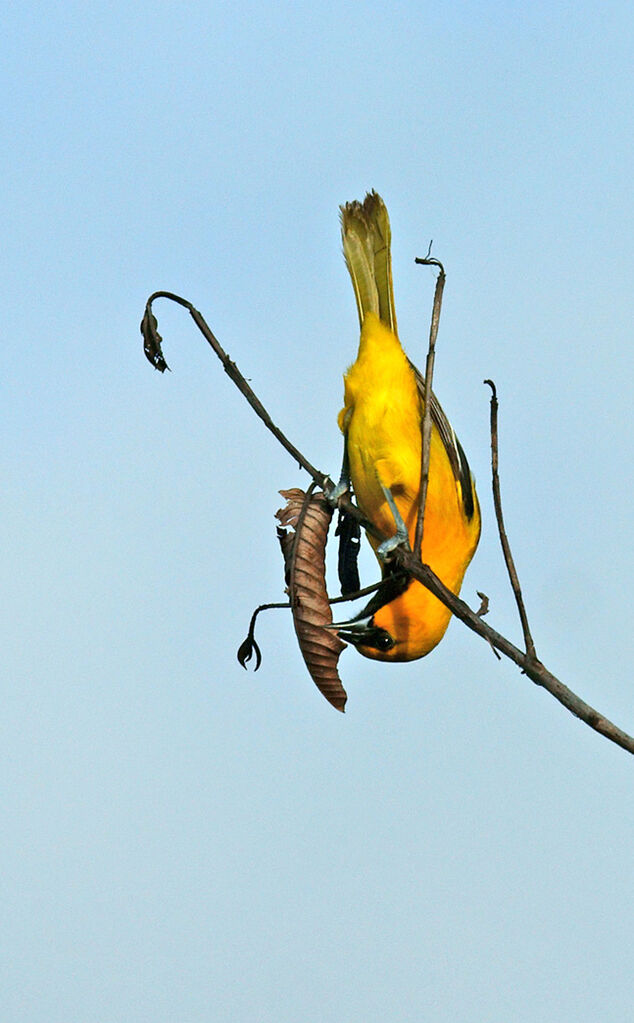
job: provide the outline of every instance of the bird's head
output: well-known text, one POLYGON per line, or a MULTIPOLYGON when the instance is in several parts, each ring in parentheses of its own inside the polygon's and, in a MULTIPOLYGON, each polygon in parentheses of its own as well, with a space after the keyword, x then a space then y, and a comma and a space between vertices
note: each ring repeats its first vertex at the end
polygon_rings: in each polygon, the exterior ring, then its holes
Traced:
POLYGON ((410 580, 408 587, 392 599, 384 603, 376 596, 359 615, 349 621, 331 625, 341 640, 354 646, 363 656, 380 661, 396 662, 411 661, 424 656, 434 648, 445 633, 450 617, 449 610, 420 583, 410 580))
POLYGON ((367 657, 380 660, 399 660, 393 653, 397 645, 397 640, 384 628, 376 624, 374 615, 366 615, 346 622, 335 625, 336 633, 341 640, 356 647, 359 652, 367 657))

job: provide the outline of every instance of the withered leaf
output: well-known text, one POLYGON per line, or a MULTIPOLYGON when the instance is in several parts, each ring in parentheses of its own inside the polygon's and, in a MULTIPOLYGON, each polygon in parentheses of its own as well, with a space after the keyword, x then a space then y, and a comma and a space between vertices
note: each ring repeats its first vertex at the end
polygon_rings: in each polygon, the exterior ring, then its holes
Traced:
POLYGON ((480 591, 476 591, 479 598, 480 598, 481 602, 480 606, 476 613, 477 617, 482 617, 489 612, 489 600, 488 596, 484 593, 480 591))
POLYGON ((149 362, 158 370, 162 372, 169 368, 163 355, 162 348, 162 340, 161 336, 158 332, 158 324, 156 318, 152 312, 148 305, 145 310, 140 326, 144 344, 144 352, 149 362))
MULTIPOLYGON (((290 584, 290 574, 295 535, 294 531, 290 531, 282 526, 277 526, 277 535, 280 545, 284 561, 285 581, 287 590, 290 584)), ((279 517, 281 510, 276 514, 279 517)))
POLYGON ((360 581, 358 567, 358 560, 360 549, 360 540, 361 532, 358 520, 349 514, 343 509, 339 509, 338 521, 335 535, 339 537, 338 564, 338 572, 342 595, 347 595, 360 590, 360 581))
POLYGON ((347 696, 337 672, 337 662, 345 645, 335 634, 324 627, 333 623, 325 581, 325 549, 332 510, 322 493, 307 494, 299 488, 279 491, 288 503, 275 514, 282 528, 277 527, 285 559, 288 586, 295 630, 301 652, 311 677, 324 697, 338 710, 344 712, 347 696), (293 539, 289 557, 289 537, 293 539))

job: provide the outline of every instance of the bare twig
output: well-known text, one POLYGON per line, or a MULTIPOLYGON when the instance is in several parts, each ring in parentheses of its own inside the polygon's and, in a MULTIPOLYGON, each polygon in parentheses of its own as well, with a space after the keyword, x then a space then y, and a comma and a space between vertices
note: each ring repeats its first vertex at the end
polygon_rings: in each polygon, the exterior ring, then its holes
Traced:
POLYGON ((630 753, 634 754, 634 738, 626 733, 581 699, 548 670, 537 658, 520 650, 504 637, 493 629, 462 600, 446 587, 429 566, 418 562, 412 552, 399 548, 395 553, 395 560, 413 577, 423 584, 469 628, 488 641, 493 648, 499 651, 515 663, 536 684, 544 688, 572 713, 589 726, 630 753))
POLYGON ((425 371, 424 404, 422 428, 422 447, 419 504, 413 552, 419 561, 421 556, 424 527, 424 517, 428 485, 432 425, 431 416, 431 400, 436 341, 442 304, 442 298, 446 277, 443 265, 439 260, 429 257, 429 251, 426 258, 416 258, 415 263, 422 265, 433 265, 439 267, 439 274, 436 282, 425 371))
POLYGON ((477 591, 477 596, 480 598, 481 602, 480 606, 476 612, 478 617, 482 617, 489 613, 489 599, 487 595, 481 591, 477 591))
POLYGON ((152 303, 158 298, 165 298, 177 303, 187 309, 199 329, 222 363, 225 371, 244 396, 259 417, 282 445, 319 486, 328 488, 329 478, 313 466, 274 423, 266 410, 235 364, 221 346, 201 314, 190 302, 175 294, 164 291, 157 291, 148 299, 144 316, 140 326, 144 339, 144 349, 146 356, 153 366, 162 372, 168 367, 163 356, 161 345, 162 339, 158 333, 156 320, 152 313, 152 303))
MULTIPOLYGON (((348 594, 328 599, 331 605, 342 603, 353 602, 363 597, 378 591, 385 585, 385 580, 383 579, 378 582, 359 589, 348 594)), ((392 573, 389 578, 392 582, 401 576, 397 573, 392 573)), ((404 579, 408 573, 402 572, 404 579)))
POLYGON ((257 671, 262 661, 262 657, 260 649, 255 639, 255 628, 257 617, 261 611, 276 608, 283 608, 290 609, 292 605, 288 602, 264 603, 255 609, 252 615, 247 636, 237 651, 237 658, 242 667, 247 668, 247 664, 255 654, 256 661, 254 670, 257 671))
MULTIPOLYGON (((152 312, 152 303, 158 298, 166 298, 186 308, 207 342, 223 364, 225 371, 265 425, 291 456, 327 494, 334 487, 331 478, 314 467, 275 424, 255 393, 237 367, 224 350, 207 324, 202 315, 189 301, 173 293, 165 291, 157 291, 151 295, 147 301, 140 329, 144 340, 144 352, 149 362, 162 373, 169 368, 164 358, 161 345, 162 339, 158 332, 156 319, 152 312)), ((381 541, 384 537, 376 527, 362 515, 359 509, 352 502, 348 492, 339 498, 338 505, 359 521, 365 531, 381 541)))
POLYGON ((492 393, 490 407, 491 443, 492 486, 495 510, 500 540, 509 577, 517 605, 524 637, 526 653, 529 658, 536 659, 536 652, 529 625, 519 581, 504 524, 501 500, 498 466, 498 404, 496 388, 492 380, 488 379, 483 382, 490 386, 492 393))
MULTIPOLYGON (((423 584, 458 618, 470 629, 485 639, 492 647, 510 659, 536 684, 544 688, 567 709, 590 727, 627 751, 634 754, 634 739, 581 699, 558 679, 530 651, 523 652, 491 627, 461 599, 445 586, 428 565, 423 564, 413 551, 398 548, 395 552, 395 560, 406 573, 423 584)), ((153 365, 162 371, 167 368, 161 349, 161 340, 150 305, 156 298, 165 297, 187 308, 202 333, 223 364, 225 370, 267 427, 291 455, 321 487, 328 491, 332 485, 331 478, 316 470, 273 422, 257 397, 217 341, 201 315, 188 301, 168 292, 155 292, 148 301, 141 328, 146 356, 153 365)), ((358 508, 345 496, 340 502, 352 516, 356 517, 368 532, 376 536, 378 532, 364 518, 358 508)), ((244 659, 248 660, 257 650, 248 651, 245 644, 244 659)))
MULTIPOLYGON (((476 591, 481 601, 480 607, 475 612, 476 616, 480 618, 489 613, 489 599, 487 595, 480 591, 476 591)), ((489 640, 489 645, 497 660, 501 660, 501 656, 489 640)))

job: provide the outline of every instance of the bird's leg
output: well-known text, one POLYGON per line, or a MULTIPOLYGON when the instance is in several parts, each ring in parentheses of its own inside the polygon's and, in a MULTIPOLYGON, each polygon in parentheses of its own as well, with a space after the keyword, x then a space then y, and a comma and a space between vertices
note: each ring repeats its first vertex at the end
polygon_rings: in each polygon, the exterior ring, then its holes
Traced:
POLYGON ((344 437, 344 448, 342 466, 339 481, 327 495, 327 499, 333 508, 336 508, 341 497, 350 490, 350 479, 349 460, 347 444, 347 433, 344 437))
POLYGON ((382 542, 379 546, 376 551, 377 556, 383 561, 396 549, 401 546, 410 549, 409 535, 404 521, 397 506, 390 489, 381 484, 382 489, 393 516, 396 527, 396 533, 382 542))

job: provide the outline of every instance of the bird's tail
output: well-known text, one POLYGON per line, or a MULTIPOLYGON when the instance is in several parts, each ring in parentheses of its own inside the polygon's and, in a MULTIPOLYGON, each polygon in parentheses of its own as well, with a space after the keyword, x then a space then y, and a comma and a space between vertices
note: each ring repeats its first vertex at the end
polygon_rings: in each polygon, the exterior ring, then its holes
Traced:
POLYGON ((397 329, 393 291, 390 244, 391 234, 389 218, 384 202, 376 192, 372 191, 367 194, 363 203, 355 200, 340 207, 343 249, 346 264, 352 280, 361 326, 367 312, 374 312, 396 335, 397 329))

